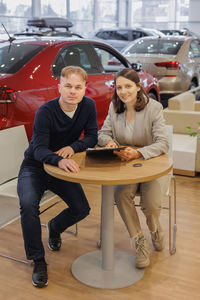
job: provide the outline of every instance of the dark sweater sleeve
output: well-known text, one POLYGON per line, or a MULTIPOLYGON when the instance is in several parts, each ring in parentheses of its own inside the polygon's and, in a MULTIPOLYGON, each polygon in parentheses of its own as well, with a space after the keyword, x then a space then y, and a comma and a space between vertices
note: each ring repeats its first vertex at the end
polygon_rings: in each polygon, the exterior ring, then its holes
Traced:
MULTIPOLYGON (((86 124, 83 130, 84 130, 84 137, 70 144, 70 145, 73 149, 75 153, 84 151, 88 148, 93 147, 97 144, 97 134, 98 130, 97 117, 96 108, 94 100, 93 100, 88 103, 87 112, 89 112, 88 115, 86 124)), ((84 118, 87 116, 83 115, 81 116, 84 118)))
POLYGON ((51 122, 51 114, 48 109, 44 107, 40 107, 36 113, 36 114, 33 127, 34 137, 32 141, 33 143, 33 148, 34 158, 38 161, 45 163, 51 164, 57 166, 59 161, 64 158, 60 156, 59 156, 49 149, 50 140, 51 122))

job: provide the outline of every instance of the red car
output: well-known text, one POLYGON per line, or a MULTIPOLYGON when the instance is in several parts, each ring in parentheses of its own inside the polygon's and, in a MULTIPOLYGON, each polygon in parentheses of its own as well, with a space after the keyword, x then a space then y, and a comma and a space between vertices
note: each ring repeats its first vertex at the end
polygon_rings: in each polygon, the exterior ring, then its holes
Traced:
POLYGON ((147 93, 156 100, 160 101, 158 85, 157 80, 149 74, 139 69, 137 64, 132 64, 117 51, 108 45, 99 42, 80 39, 68 38, 49 38, 44 37, 40 38, 27 38, 22 40, 6 41, 0 42, 0 130, 7 128, 24 124, 29 141, 32 134, 32 129, 35 113, 39 106, 49 100, 59 96, 57 87, 61 70, 64 66, 71 65, 77 65, 82 67, 88 72, 88 80, 87 84, 86 95, 94 99, 96 103, 99 129, 101 127, 106 116, 113 92, 113 80, 115 72, 125 67, 137 67, 141 81, 147 93))

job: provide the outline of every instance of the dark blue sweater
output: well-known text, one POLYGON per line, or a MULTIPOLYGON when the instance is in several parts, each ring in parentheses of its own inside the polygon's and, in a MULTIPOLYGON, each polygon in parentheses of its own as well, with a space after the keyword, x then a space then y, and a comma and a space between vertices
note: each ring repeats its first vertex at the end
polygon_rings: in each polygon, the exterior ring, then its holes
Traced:
POLYGON ((71 146, 75 152, 81 152, 90 147, 94 147, 97 142, 97 133, 98 127, 97 122, 96 109, 94 100, 84 96, 82 100, 78 105, 73 118, 68 117, 61 109, 58 102, 58 98, 51 100, 39 107, 36 113, 33 128, 33 135, 28 148, 25 152, 25 160, 27 164, 41 166, 45 163, 51 164, 57 166, 62 157, 54 153, 56 151, 65 146, 71 146), (79 138, 84 129, 84 136, 81 140, 79 138))

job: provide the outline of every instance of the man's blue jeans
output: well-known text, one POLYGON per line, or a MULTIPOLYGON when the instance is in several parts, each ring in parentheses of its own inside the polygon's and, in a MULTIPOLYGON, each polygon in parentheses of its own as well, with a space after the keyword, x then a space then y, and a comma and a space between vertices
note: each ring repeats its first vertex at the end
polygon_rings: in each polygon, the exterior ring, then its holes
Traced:
POLYGON ((34 260, 39 259, 44 257, 45 253, 41 237, 41 227, 39 215, 40 214, 39 207, 40 201, 45 190, 50 190, 59 196, 69 207, 65 209, 52 220, 52 226, 55 231, 61 233, 66 229, 84 218, 89 214, 90 208, 81 185, 77 183, 74 183, 58 179, 49 175, 40 167, 27 165, 24 160, 19 173, 18 184, 18 193, 20 201, 20 205, 21 223, 27 259, 34 260))

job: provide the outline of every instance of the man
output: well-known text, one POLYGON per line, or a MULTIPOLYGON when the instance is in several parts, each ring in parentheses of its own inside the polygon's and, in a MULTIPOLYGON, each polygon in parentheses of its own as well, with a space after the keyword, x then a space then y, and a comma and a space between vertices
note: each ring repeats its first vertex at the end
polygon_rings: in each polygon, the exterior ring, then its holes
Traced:
POLYGON ((48 226, 49 235, 48 244, 49 249, 53 251, 58 251, 61 246, 61 234, 65 229, 83 219, 89 214, 90 207, 80 184, 69 182, 52 177, 45 172, 43 167, 43 163, 51 164, 59 167, 67 172, 79 172, 79 165, 72 159, 73 153, 84 151, 86 148, 95 146, 97 142, 97 124, 95 102, 91 99, 84 96, 86 87, 87 74, 81 67, 68 66, 62 69, 59 87, 60 97, 49 101, 41 106, 36 113, 33 128, 33 135, 20 169, 18 183, 18 193, 20 201, 20 209, 22 229, 27 259, 33 260, 34 264, 32 279, 33 285, 37 287, 43 287, 48 284, 47 265, 45 259, 45 253, 41 238, 41 226, 39 216, 39 204, 45 190, 48 189, 55 193, 69 206, 53 219, 49 221, 48 226), (84 136, 81 140, 79 138, 84 130, 84 136))

